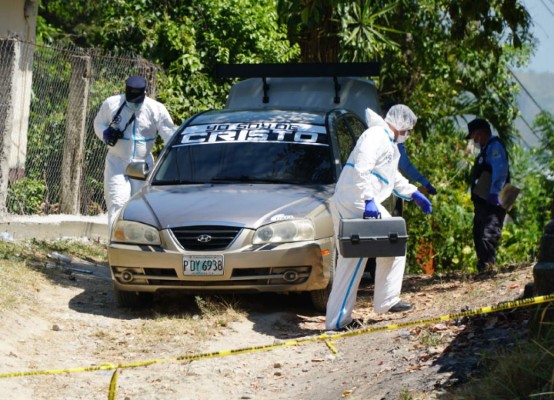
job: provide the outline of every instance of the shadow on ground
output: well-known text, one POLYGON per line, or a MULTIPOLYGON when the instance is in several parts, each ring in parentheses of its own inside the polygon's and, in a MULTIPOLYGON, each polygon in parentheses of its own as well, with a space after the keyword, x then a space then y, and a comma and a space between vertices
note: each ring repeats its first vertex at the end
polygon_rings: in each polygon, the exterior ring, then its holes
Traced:
POLYGON ((82 260, 76 260, 68 264, 57 263, 55 267, 51 267, 47 275, 56 285, 77 287, 83 290, 69 301, 69 308, 80 313, 98 315, 125 320, 138 318, 145 319, 153 319, 163 317, 191 317, 195 315, 201 315, 202 311, 198 305, 196 297, 230 307, 245 313, 254 325, 254 330, 281 339, 299 337, 318 333, 314 330, 302 328, 302 324, 308 320, 321 318, 323 314, 314 310, 308 296, 304 294, 249 293, 243 294, 217 294, 203 295, 172 292, 155 294, 153 304, 142 309, 120 308, 116 306, 111 285, 111 278, 107 263, 95 263, 82 260))

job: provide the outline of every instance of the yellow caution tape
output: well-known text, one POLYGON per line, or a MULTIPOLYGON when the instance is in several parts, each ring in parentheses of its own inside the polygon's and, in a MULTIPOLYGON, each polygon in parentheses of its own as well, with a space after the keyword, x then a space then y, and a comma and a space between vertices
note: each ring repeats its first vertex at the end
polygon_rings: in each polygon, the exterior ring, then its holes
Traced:
POLYGON ((325 339, 324 341, 327 346, 335 356, 336 355, 338 354, 338 351, 334 345, 330 340, 325 339))
POLYGON ((348 332, 333 334, 335 335, 327 335, 327 338, 336 338, 359 335, 381 331, 392 330, 414 326, 456 319, 471 316, 491 313, 516 308, 551 302, 554 301, 554 294, 550 294, 548 295, 513 301, 503 302, 493 306, 489 306, 473 309, 458 313, 445 315, 438 317, 413 321, 404 323, 388 325, 383 327, 370 328, 366 328, 348 332))
POLYGON ((235 355, 267 351, 279 348, 323 341, 333 353, 337 353, 336 347, 329 340, 360 335, 382 331, 399 329, 414 326, 455 319, 471 316, 496 312, 514 308, 529 306, 554 301, 554 294, 526 299, 506 302, 493 306, 488 306, 433 318, 425 319, 397 324, 393 324, 381 327, 367 328, 333 334, 324 333, 318 336, 281 342, 267 345, 188 355, 172 358, 120 364, 105 363, 97 366, 50 370, 17 372, 9 373, 0 373, 0 378, 43 375, 47 375, 107 370, 115 370, 110 382, 110 398, 115 398, 115 391, 117 383, 117 373, 119 369, 142 367, 155 364, 179 361, 190 361, 235 355))
POLYGON ((117 378, 119 369, 115 369, 115 370, 110 381, 109 388, 108 396, 108 400, 115 400, 116 398, 117 378))

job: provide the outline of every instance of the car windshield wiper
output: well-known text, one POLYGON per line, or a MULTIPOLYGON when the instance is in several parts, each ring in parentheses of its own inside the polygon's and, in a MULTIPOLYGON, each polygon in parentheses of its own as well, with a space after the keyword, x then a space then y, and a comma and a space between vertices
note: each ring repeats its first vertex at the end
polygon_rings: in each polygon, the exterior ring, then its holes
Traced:
POLYGON ((244 176, 216 176, 211 179, 212 182, 245 182, 266 183, 284 183, 283 179, 264 178, 260 177, 255 177, 243 175, 244 176))

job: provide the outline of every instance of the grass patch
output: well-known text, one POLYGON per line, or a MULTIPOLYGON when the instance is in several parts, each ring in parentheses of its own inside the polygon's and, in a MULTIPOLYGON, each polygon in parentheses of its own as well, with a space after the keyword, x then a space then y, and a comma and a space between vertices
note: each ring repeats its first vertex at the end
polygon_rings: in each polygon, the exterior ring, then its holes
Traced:
POLYGON ((241 320, 245 317, 245 313, 239 310, 240 306, 236 301, 216 296, 208 296, 194 296, 194 300, 197 310, 185 312, 181 314, 176 314, 169 315, 164 312, 156 312, 153 319, 154 323, 145 324, 140 331, 145 335, 157 338, 165 335, 170 331, 172 336, 185 336, 203 339, 212 336, 217 329, 227 327, 233 322, 241 320))
POLYGON ((13 309, 16 305, 30 304, 34 302, 36 293, 46 281, 44 273, 48 271, 45 267, 49 260, 48 253, 57 252, 71 257, 75 257, 95 262, 106 262, 106 246, 95 242, 69 241, 58 241, 52 242, 31 240, 26 241, 10 242, 0 241, 0 309, 5 310, 13 309))
POLYGON ((26 259, 21 257, 22 251, 21 247, 12 243, 0 242, 0 310, 10 310, 21 304, 29 304, 34 302, 36 293, 45 280, 43 276, 31 268, 30 268, 26 259))
POLYGON ((243 317, 243 313, 239 311, 239 303, 223 298, 211 296, 195 296, 195 302, 201 313, 202 319, 211 323, 211 325, 222 327, 228 326, 230 322, 236 321, 243 317))
POLYGON ((34 239, 28 242, 29 246, 35 249, 35 251, 47 257, 49 253, 55 252, 75 258, 79 258, 85 260, 93 262, 107 262, 107 248, 105 244, 102 244, 95 241, 70 240, 46 241, 40 241, 34 239))
POLYGON ((428 329, 424 328, 421 331, 420 338, 419 336, 419 341, 421 345, 428 349, 429 348, 437 346, 443 343, 443 338, 442 334, 438 332, 434 332, 428 329))
POLYGON ((125 346, 125 351, 133 355, 151 352, 155 349, 159 354, 183 353, 192 352, 198 352, 198 343, 218 335, 223 328, 227 327, 233 322, 245 318, 244 312, 238 310, 238 302, 214 296, 195 296, 194 298, 188 297, 191 303, 187 310, 176 313, 165 309, 153 312, 147 319, 135 322, 122 322, 120 329, 116 331, 108 331, 104 329, 99 329, 92 334, 102 342, 99 352, 116 357, 121 357, 121 346, 125 346))

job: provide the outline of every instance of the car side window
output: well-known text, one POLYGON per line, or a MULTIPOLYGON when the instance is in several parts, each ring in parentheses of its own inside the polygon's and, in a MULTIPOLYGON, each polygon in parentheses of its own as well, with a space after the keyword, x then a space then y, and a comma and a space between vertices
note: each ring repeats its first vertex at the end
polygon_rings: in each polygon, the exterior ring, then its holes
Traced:
POLYGON ((336 124, 335 128, 340 150, 341 163, 343 166, 346 162, 355 144, 356 138, 354 137, 347 124, 345 118, 340 118, 336 120, 336 124))
POLYGON ((360 136, 367 128, 365 123, 360 120, 360 119, 353 115, 348 115, 346 118, 349 125, 356 139, 360 137, 360 136))

